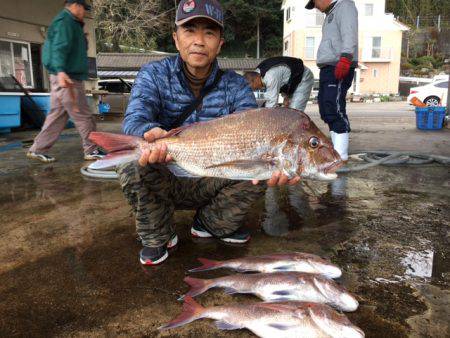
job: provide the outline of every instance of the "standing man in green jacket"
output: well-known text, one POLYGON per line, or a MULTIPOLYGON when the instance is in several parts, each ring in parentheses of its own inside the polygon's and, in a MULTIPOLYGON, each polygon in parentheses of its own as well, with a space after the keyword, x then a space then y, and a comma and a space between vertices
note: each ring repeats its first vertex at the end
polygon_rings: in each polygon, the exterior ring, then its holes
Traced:
POLYGON ((50 74, 51 94, 51 110, 46 119, 41 131, 36 137, 32 146, 27 154, 28 158, 35 159, 45 163, 54 162, 55 158, 48 155, 47 153, 59 137, 70 117, 73 121, 82 139, 85 160, 95 160, 100 158, 104 155, 89 141, 88 137, 91 132, 96 130, 96 124, 87 102, 83 80, 88 79, 87 41, 83 29, 84 24, 83 20, 86 12, 92 8, 83 0, 65 0, 65 7, 53 20, 49 28, 43 51, 43 62, 50 74))

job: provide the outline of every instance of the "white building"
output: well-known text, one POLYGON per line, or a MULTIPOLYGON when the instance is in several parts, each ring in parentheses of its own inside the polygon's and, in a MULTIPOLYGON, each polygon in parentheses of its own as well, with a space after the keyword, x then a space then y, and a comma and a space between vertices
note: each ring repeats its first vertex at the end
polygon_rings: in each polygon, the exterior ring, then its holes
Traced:
MULTIPOLYGON (((402 33, 409 28, 394 18, 393 14, 385 13, 385 0, 354 0, 359 13, 359 67, 356 72, 354 84, 351 91, 360 94, 370 94, 374 93, 387 94, 397 94, 398 92, 401 58, 402 33)), ((319 76, 319 70, 316 65, 317 52, 322 36, 322 24, 325 16, 317 10, 306 10, 305 6, 308 0, 284 0, 282 6, 284 14, 283 55, 301 58, 308 67, 314 72, 316 80, 319 76)))

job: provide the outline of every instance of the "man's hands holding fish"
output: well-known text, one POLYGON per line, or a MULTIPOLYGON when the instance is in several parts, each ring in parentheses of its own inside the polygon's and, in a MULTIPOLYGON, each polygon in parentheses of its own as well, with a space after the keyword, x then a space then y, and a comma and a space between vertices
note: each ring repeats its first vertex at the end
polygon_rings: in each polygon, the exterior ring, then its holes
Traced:
MULTIPOLYGON (((144 150, 139 160, 139 165, 144 166, 148 164, 165 163, 169 162, 173 160, 171 156, 167 154, 167 146, 164 144, 160 144, 155 147, 152 151, 148 150, 144 150)), ((169 132, 157 127, 153 128, 144 134, 144 139, 148 142, 153 142, 157 140, 165 137, 169 132)))
MULTIPOLYGON (((139 160, 139 165, 144 166, 148 164, 165 163, 172 161, 173 159, 167 152, 167 146, 163 143, 157 146, 151 151, 146 149, 142 154, 139 160)), ((297 184, 300 180, 300 176, 297 176, 292 179, 278 171, 273 173, 272 177, 267 181, 267 185, 273 187, 271 186, 293 185, 297 184)), ((144 139, 148 142, 153 142, 166 136, 169 132, 157 127, 150 130, 144 134, 144 139)), ((252 184, 256 185, 260 182, 257 180, 252 180, 252 184)))

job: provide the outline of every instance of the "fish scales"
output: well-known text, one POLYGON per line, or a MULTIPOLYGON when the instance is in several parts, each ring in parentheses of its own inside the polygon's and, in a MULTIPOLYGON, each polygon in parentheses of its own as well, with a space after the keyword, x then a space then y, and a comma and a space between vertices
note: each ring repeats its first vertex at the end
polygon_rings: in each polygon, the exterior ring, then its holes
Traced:
POLYGON ((211 121, 207 124, 201 123, 182 131, 176 138, 160 140, 168 145, 168 152, 174 157, 175 161, 194 170, 200 168, 199 176, 211 176, 236 175, 244 177, 250 173, 249 177, 259 171, 267 171, 267 178, 271 176, 271 167, 268 163, 266 167, 247 172, 234 167, 204 169, 211 166, 243 159, 253 159, 258 160, 261 156, 259 150, 270 152, 278 145, 287 140, 289 134, 293 136, 299 131, 301 118, 298 111, 288 110, 285 114, 272 110, 266 110, 268 113, 261 116, 261 111, 256 110, 241 114, 230 115, 227 119, 218 119, 211 121), (196 164, 190 163, 195 156, 196 164), (254 124, 251 123, 260 119, 260 123, 254 124), (249 130, 248 126, 253 126, 249 130), (280 139, 274 143, 277 138, 280 139))

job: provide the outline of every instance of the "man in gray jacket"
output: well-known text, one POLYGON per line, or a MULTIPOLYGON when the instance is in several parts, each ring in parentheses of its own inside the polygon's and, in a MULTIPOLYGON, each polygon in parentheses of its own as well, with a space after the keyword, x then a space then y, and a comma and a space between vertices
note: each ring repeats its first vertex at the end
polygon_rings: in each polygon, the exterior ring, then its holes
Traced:
POLYGON ((318 98, 321 117, 329 126, 333 145, 344 161, 348 160, 348 149, 350 125, 346 112, 346 94, 352 83, 358 62, 358 13, 353 0, 311 0, 306 4, 306 9, 316 8, 326 14, 322 30, 322 40, 318 50, 317 64, 320 69, 320 81, 318 98))

